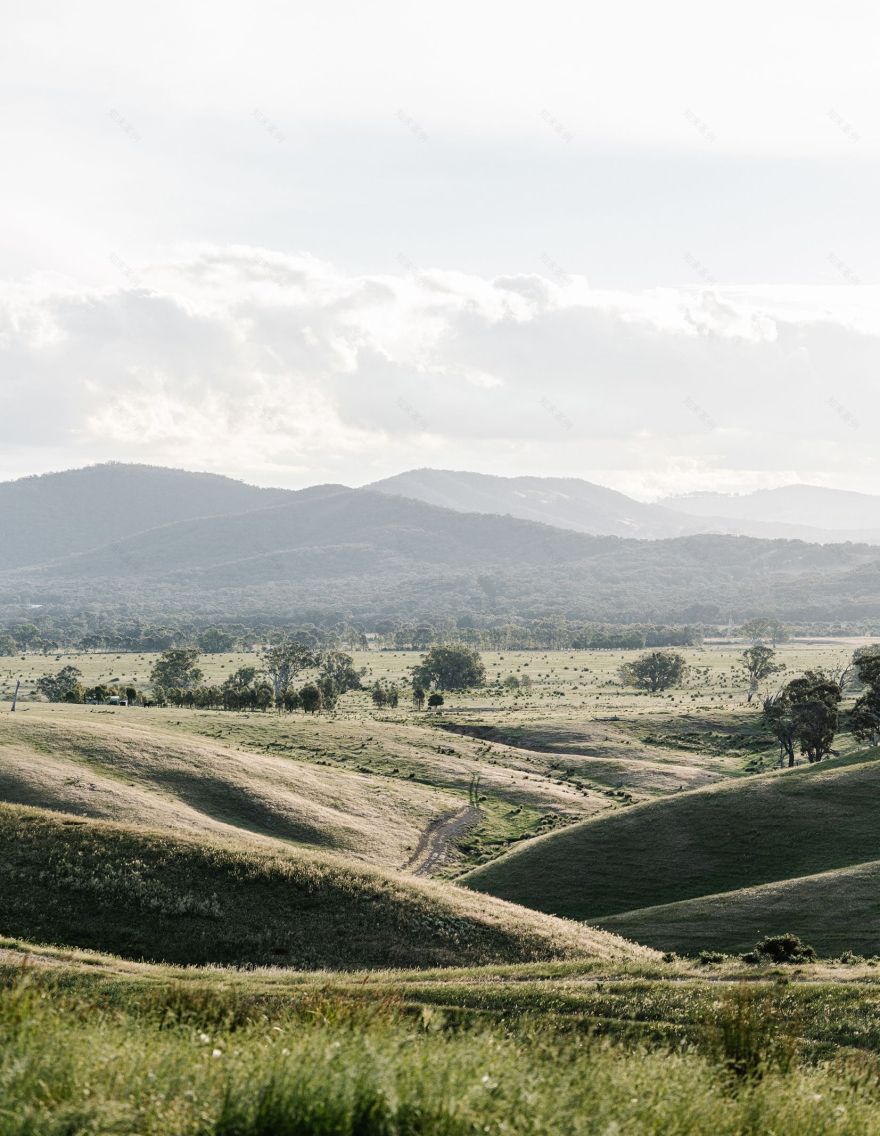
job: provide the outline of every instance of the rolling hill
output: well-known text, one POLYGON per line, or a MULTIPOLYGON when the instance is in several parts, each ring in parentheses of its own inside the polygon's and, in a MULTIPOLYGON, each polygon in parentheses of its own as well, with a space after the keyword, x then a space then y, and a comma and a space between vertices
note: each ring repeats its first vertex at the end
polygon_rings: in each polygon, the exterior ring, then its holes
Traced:
POLYGON ((290 759, 285 753, 258 753, 217 740, 171 733, 171 724, 148 715, 122 721, 118 715, 97 716, 50 711, 0 716, 0 801, 46 807, 94 819, 108 819, 176 833, 201 833, 213 838, 266 846, 282 841, 325 850, 393 869, 404 865, 429 823, 462 807, 464 796, 408 781, 290 759))
MULTIPOLYGON (((761 897, 781 895, 796 883, 805 895, 810 891, 803 879, 880 860, 880 831, 875 820, 880 799, 880 762, 863 756, 799 769, 735 780, 603 815, 540 838, 462 877, 467 886, 554 914, 623 929, 652 945, 687 944, 691 947, 724 943, 724 949, 734 949, 743 942, 732 913, 751 906, 755 925, 767 931, 800 929, 796 902, 786 908, 791 920, 782 927, 767 924, 773 908, 763 911, 761 897), (721 913, 711 917, 705 940, 701 930, 706 910, 721 913), (731 904, 731 926, 724 931, 724 909, 731 904)), ((843 891, 823 919, 851 924, 843 891)), ((810 925, 815 933, 816 912, 810 925)))
POLYGON ((793 931, 821 955, 829 958, 850 951, 870 957, 880 953, 880 909, 876 900, 880 883, 880 859, 840 869, 629 912, 598 921, 598 925, 623 936, 650 944, 660 950, 694 954, 702 950, 740 952, 751 949, 765 934, 793 931))
POLYGON ((644 950, 607 933, 538 914, 454 887, 381 872, 339 857, 276 846, 264 849, 174 834, 5 804, 0 805, 0 935, 44 943, 98 949, 130 958, 188 964, 269 965, 313 969, 474 964, 586 957, 644 957, 644 950))

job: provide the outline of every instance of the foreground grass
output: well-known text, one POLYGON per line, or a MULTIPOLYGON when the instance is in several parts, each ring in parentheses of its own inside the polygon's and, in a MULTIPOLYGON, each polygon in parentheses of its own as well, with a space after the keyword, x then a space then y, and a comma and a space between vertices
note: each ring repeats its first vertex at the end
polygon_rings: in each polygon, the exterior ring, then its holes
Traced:
POLYGON ((460 1021, 426 1005, 416 1012, 390 993, 368 1002, 325 983, 289 988, 285 999, 272 1002, 225 990, 217 972, 190 986, 175 981, 127 988, 123 978, 78 986, 62 969, 0 969, 0 1135, 5 1136, 124 1136, 380 1136, 429 1134, 512 1133, 548 1136, 588 1133, 855 1134, 880 1132, 880 1095, 874 1056, 839 1054, 807 1064, 757 1021, 767 1005, 734 996, 724 1016, 727 1031, 705 1028, 702 1042, 671 1046, 601 1038, 550 1011, 460 1021))

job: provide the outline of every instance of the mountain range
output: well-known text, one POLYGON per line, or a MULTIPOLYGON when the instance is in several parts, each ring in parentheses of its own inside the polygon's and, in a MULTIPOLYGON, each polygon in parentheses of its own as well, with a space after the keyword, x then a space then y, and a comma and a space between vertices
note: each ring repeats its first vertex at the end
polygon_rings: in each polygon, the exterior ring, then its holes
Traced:
POLYGON ((113 464, 0 484, 0 611, 7 617, 38 605, 57 610, 116 610, 130 614, 181 611, 222 616, 409 618, 470 613, 493 617, 562 614, 572 618, 634 622, 708 622, 762 615, 801 620, 862 619, 880 616, 880 550, 874 544, 771 539, 712 532, 663 532, 669 516, 699 528, 702 519, 640 502, 584 481, 528 478, 506 479, 443 471, 418 471, 358 489, 325 484, 298 491, 258 489, 227 478, 151 467, 113 464))
POLYGON ((744 494, 701 493, 668 497, 656 503, 643 503, 617 491, 577 478, 503 477, 460 471, 424 469, 405 472, 371 484, 370 489, 418 499, 432 504, 461 511, 504 514, 598 535, 614 535, 644 539, 662 539, 701 533, 719 533, 773 539, 797 539, 820 543, 835 542, 880 543, 880 496, 805 485, 796 485, 744 494))

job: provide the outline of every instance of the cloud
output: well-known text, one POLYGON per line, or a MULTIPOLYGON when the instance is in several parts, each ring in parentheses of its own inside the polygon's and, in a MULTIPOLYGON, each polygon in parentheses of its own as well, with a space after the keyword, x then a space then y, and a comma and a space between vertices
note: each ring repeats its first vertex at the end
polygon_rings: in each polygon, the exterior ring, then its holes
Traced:
POLYGON ((870 424, 879 410, 880 331, 873 288, 765 289, 725 288, 618 293, 591 290, 582 278, 550 278, 529 274, 489 278, 440 270, 369 276, 348 274, 319 259, 239 246, 198 248, 126 272, 123 287, 91 289, 56 280, 0 286, 0 443, 7 455, 7 475, 107 459, 138 460, 230 472, 265 483, 304 484, 317 480, 366 481, 412 465, 452 465, 508 474, 522 472, 590 476, 642 492, 775 482, 797 476, 880 490, 870 424))

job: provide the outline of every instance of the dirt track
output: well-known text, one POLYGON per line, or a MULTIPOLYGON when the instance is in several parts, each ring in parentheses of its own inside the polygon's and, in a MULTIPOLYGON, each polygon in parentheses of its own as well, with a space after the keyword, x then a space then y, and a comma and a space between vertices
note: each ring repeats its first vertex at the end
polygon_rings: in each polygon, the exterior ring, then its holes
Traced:
POLYGON ((432 821, 423 833, 413 854, 404 866, 404 870, 410 871, 417 876, 427 876, 443 862, 449 852, 451 843, 479 823, 482 817, 481 811, 472 805, 455 812, 445 814, 432 821))

